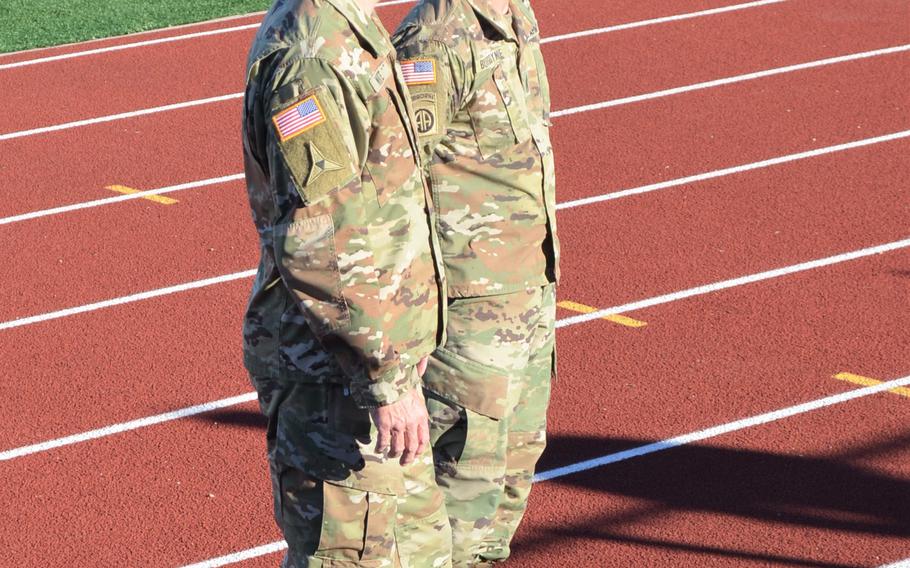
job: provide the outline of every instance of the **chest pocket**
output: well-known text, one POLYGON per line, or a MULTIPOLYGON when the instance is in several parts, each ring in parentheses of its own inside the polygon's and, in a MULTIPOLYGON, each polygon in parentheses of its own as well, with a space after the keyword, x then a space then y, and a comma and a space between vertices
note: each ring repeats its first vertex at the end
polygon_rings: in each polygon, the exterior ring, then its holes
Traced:
POLYGON ((382 86, 368 102, 372 113, 372 122, 366 164, 371 179, 376 191, 376 196, 380 206, 384 205, 394 192, 406 184, 416 171, 416 159, 413 146, 406 126, 407 112, 393 90, 387 86, 382 86))
POLYGON ((520 99, 523 95, 520 85, 514 85, 500 64, 487 74, 487 78, 476 91, 469 107, 469 113, 477 145, 482 158, 487 159, 517 144, 525 141, 528 137, 527 119, 524 101, 520 99))

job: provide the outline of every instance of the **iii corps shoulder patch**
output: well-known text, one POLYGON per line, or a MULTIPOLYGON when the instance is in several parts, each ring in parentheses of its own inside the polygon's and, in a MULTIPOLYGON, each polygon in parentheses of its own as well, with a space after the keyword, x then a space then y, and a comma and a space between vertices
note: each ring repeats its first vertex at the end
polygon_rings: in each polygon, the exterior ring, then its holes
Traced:
POLYGON ((346 126, 332 97, 324 86, 316 88, 294 96, 274 110, 271 117, 275 130, 276 146, 305 205, 314 204, 357 177, 357 169, 344 137, 344 130, 346 126))
POLYGON ((400 63, 403 76, 407 85, 427 85, 436 83, 436 65, 434 60, 430 59, 415 59, 411 60, 405 60, 400 63))

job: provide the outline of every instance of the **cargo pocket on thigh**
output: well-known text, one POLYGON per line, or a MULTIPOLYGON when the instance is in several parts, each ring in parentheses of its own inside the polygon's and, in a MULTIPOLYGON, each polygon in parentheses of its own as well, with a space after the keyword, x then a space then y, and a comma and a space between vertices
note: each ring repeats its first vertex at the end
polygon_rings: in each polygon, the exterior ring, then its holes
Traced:
POLYGON ((423 378, 424 388, 465 408, 494 419, 501 419, 507 414, 509 377, 503 370, 476 362, 440 346, 429 359, 428 369, 423 378))
POLYGON ((322 518, 318 541, 318 546, 315 556, 323 560, 323 567, 347 568, 357 566, 370 568, 388 565, 390 559, 394 567, 399 565, 395 539, 395 528, 397 507, 395 495, 365 491, 324 481, 323 485, 322 518))

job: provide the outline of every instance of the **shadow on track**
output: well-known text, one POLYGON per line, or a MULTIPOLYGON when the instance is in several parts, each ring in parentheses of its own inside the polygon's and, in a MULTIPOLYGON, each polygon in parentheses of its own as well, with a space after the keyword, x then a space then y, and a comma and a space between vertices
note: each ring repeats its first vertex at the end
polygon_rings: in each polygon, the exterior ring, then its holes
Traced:
POLYGON ((258 429, 264 432, 267 426, 267 420, 265 416, 258 411, 252 410, 221 409, 196 415, 192 417, 197 420, 226 425, 243 429, 258 429))
MULTIPOLYGON (((778 526, 806 527, 847 533, 910 538, 910 481, 866 469, 855 462, 871 459, 900 459, 910 444, 910 429, 901 436, 860 446, 822 457, 794 455, 698 445, 690 445, 550 480, 546 484, 560 484, 603 496, 587 506, 607 511, 610 496, 638 498, 637 508, 592 515, 577 524, 541 525, 520 531, 508 566, 522 566, 544 552, 587 540, 632 545, 671 552, 686 552, 718 558, 817 568, 857 568, 848 564, 717 547, 707 544, 645 535, 640 526, 672 513, 703 513, 728 517, 734 516, 778 526)), ((652 443, 648 440, 553 435, 537 471, 541 471, 652 443)), ((195 419, 246 429, 266 430, 267 420, 256 410, 223 410, 197 415, 195 419)), ((532 502, 530 516, 541 506, 532 502)))
MULTIPOLYGON (((517 566, 558 542, 562 547, 569 538, 579 545, 582 540, 610 541, 666 550, 693 552, 722 558, 755 560, 783 565, 840 568, 848 565, 803 558, 726 549, 685 541, 656 538, 641 531, 641 524, 674 513, 703 513, 725 517, 735 516, 779 526, 805 527, 847 533, 910 538, 910 481, 873 471, 851 462, 857 459, 881 458, 909 447, 910 430, 896 440, 890 440, 823 457, 793 455, 697 445, 690 445, 546 481, 604 495, 593 503, 601 503, 600 510, 613 512, 590 516, 577 524, 541 526, 520 533, 514 547, 517 566), (611 495, 639 499, 638 509, 607 507, 611 495)), ((651 443, 643 440, 553 435, 538 472, 651 443)))

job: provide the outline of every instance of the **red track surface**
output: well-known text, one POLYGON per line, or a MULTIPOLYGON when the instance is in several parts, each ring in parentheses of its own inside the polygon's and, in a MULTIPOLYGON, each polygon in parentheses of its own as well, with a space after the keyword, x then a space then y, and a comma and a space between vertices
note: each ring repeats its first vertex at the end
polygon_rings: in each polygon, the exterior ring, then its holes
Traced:
MULTIPOLYGON (((878 566, 910 555, 910 456, 906 424, 910 398, 884 393, 676 449, 540 483, 515 548, 514 566, 878 566)), ((649 326, 634 330, 599 320, 559 330, 560 374, 551 409, 550 444, 541 471, 857 388, 831 378, 842 370, 883 380, 909 375, 910 248, 636 311, 649 326)), ((910 140, 904 139, 562 211, 559 219, 565 254, 561 299, 606 307, 906 238, 910 199, 910 140)), ((0 462, 0 501, 10 504, 0 527, 0 566, 177 566, 280 540, 271 519, 261 426, 255 404, 246 404, 0 462)), ((558 118, 554 127, 562 202, 910 129, 909 54, 900 52, 558 118)), ((246 279, 0 331, 6 380, 0 386, 0 452, 250 391, 240 363, 238 327, 250 281, 246 279)), ((240 181, 178 192, 173 206, 138 200, 2 225, 5 270, 0 322, 252 268, 257 249, 240 181)), ((910 43, 909 10, 903 1, 787 2, 546 45, 556 110, 756 71, 910 43)), ((0 142, 4 195, 0 217, 111 196, 103 186, 118 184, 146 190, 240 172, 237 100, 0 142)), ((5 97, 0 133, 237 92, 250 30, 1 70, 19 88, 5 97)), ((582 4, 568 19, 557 0, 536 0, 544 36, 734 4, 730 1, 631 1, 582 4)), ((0 57, 0 64, 115 44, 249 23, 247 19, 0 57)), ((380 8, 384 22, 393 26, 407 6, 380 8)), ((247 561, 250 566, 275 566, 278 554, 247 561)))

